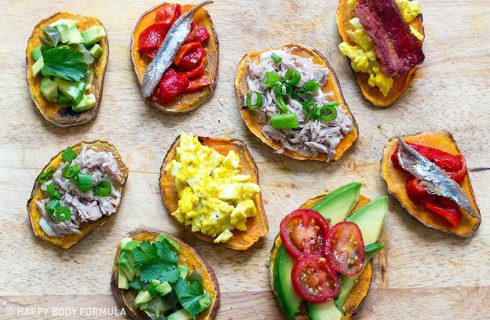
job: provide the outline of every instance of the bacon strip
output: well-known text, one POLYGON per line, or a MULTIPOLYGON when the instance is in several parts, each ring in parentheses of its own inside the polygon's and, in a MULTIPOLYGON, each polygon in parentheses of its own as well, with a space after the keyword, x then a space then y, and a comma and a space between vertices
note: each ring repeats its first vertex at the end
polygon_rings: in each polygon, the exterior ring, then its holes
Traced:
POLYGON ((396 75, 402 75, 406 73, 415 66, 422 63, 425 58, 422 48, 422 44, 411 32, 409 26, 403 19, 395 0, 358 0, 355 11, 361 23, 374 42, 376 47, 376 51, 380 61, 383 73, 388 76, 396 75))

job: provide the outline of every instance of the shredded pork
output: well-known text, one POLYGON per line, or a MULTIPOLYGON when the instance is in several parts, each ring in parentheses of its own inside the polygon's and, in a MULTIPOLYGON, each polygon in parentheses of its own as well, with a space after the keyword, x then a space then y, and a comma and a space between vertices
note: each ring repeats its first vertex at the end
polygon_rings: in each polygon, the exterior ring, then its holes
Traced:
POLYGON ((46 185, 52 183, 62 195, 60 202, 61 205, 70 208, 71 214, 71 220, 66 222, 60 222, 54 216, 47 213, 45 207, 49 200, 47 198, 37 202, 36 203, 42 214, 40 225, 46 234, 58 237, 70 234, 80 233, 80 224, 84 222, 95 221, 105 216, 108 216, 115 212, 120 201, 121 195, 120 191, 113 186, 115 182, 122 184, 124 180, 123 176, 118 168, 116 160, 111 152, 98 152, 91 149, 83 148, 77 158, 72 161, 71 165, 80 164, 81 168, 80 172, 86 174, 92 174, 94 186, 102 180, 107 180, 111 182, 112 186, 112 194, 107 197, 97 197, 93 191, 81 192, 73 181, 67 179, 62 176, 62 169, 66 162, 62 162, 55 173, 53 174, 53 178, 41 186, 42 190, 46 191, 46 185))
MULTIPOLYGON (((337 117, 334 121, 312 120, 306 119, 301 103, 291 98, 287 105, 289 112, 297 114, 299 129, 275 129, 270 124, 270 118, 280 112, 275 102, 276 96, 272 90, 262 87, 262 80, 267 72, 276 71, 282 78, 290 67, 297 69, 301 75, 300 87, 309 80, 316 80, 322 87, 326 82, 330 69, 314 64, 312 60, 294 55, 288 50, 274 50, 261 54, 259 63, 249 61, 247 82, 250 92, 260 92, 263 96, 263 104, 259 111, 264 125, 262 132, 269 139, 278 141, 283 148, 300 153, 309 157, 314 157, 326 153, 328 160, 332 159, 336 152, 336 147, 344 136, 352 130, 353 124, 352 120, 345 112, 341 105, 337 107, 337 117), (277 64, 271 58, 272 52, 278 54, 283 60, 277 64)), ((332 92, 324 93, 320 88, 313 94, 313 99, 320 108, 324 103, 335 99, 332 92)), ((279 149, 279 154, 285 151, 279 149)))

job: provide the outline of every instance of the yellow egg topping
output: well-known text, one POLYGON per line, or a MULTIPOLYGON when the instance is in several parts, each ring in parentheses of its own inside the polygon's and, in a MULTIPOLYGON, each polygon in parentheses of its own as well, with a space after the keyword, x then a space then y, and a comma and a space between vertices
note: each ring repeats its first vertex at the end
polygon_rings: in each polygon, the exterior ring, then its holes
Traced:
POLYGON ((180 144, 177 148, 176 159, 167 165, 165 170, 175 178, 176 188, 179 196, 178 209, 172 214, 179 222, 191 227, 193 232, 201 232, 206 235, 213 237, 215 243, 224 243, 233 237, 232 230, 237 229, 243 231, 247 230, 246 222, 248 217, 256 216, 256 207, 253 197, 260 192, 260 188, 257 184, 253 183, 250 175, 240 174, 240 161, 239 156, 235 151, 231 151, 225 156, 210 147, 204 146, 199 142, 198 138, 190 134, 181 133, 180 144))

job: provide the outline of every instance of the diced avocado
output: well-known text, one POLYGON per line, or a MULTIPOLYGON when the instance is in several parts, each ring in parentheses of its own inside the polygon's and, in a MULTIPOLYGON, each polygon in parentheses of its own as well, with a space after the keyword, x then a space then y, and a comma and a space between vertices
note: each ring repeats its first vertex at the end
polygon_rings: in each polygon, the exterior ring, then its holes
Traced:
POLYGON ((84 95, 85 87, 85 82, 81 81, 75 82, 67 81, 63 79, 59 78, 55 78, 54 80, 58 86, 59 90, 71 100, 71 101, 76 103, 80 101, 84 95))
POLYGON ((67 104, 71 103, 70 99, 65 95, 61 92, 58 92, 58 103, 61 104, 67 104))
POLYGON ((189 267, 185 265, 178 265, 178 266, 180 273, 181 274, 179 274, 182 279, 186 279, 189 273, 189 267))
POLYGON ((83 43, 84 43, 86 47, 89 47, 106 37, 106 33, 105 30, 103 26, 92 26, 92 27, 81 33, 81 35, 83 39, 83 43))
POLYGON ((72 110, 75 112, 80 112, 85 111, 92 108, 96 103, 96 98, 94 93, 92 93, 88 95, 84 95, 82 99, 77 103, 72 105, 72 110))
POLYGON ((42 56, 42 50, 41 52, 42 45, 37 46, 35 49, 31 51, 31 58, 35 61, 39 60, 42 56))
POLYGON ((122 270, 118 268, 118 288, 123 289, 128 289, 129 287, 129 282, 125 274, 122 270))
POLYGON ((290 319, 294 319, 300 312, 302 300, 297 294, 292 284, 291 277, 292 269, 295 261, 286 251, 282 244, 280 244, 278 249, 276 258, 274 274, 274 287, 281 307, 290 319))
POLYGON ((203 280, 203 276, 200 270, 198 269, 194 269, 190 274, 188 277, 188 279, 189 281, 196 280, 200 282, 204 281, 203 280))
POLYGON ((155 289, 160 295, 164 296, 171 292, 173 290, 168 282, 163 282, 161 283, 155 287, 155 289))
POLYGON ((62 43, 75 44, 80 44, 84 42, 84 39, 83 39, 81 34, 78 29, 75 25, 69 26, 65 24, 60 24, 56 26, 57 29, 60 33, 61 37, 61 41, 62 43))
POLYGON ((86 91, 91 89, 93 85, 94 79, 94 73, 93 71, 89 69, 84 79, 86 85, 85 89, 86 91))
POLYGON ((362 183, 355 182, 343 186, 331 192, 322 199, 312 206, 312 209, 317 211, 325 217, 329 221, 329 225, 331 226, 346 219, 359 200, 360 191, 362 183))
POLYGON ((331 300, 324 303, 316 304, 307 303, 307 312, 310 320, 341 320, 343 315, 341 311, 338 310, 333 300, 331 300))
POLYGON ((154 296, 152 300, 147 303, 140 306, 140 310, 143 310, 150 318, 151 319, 165 319, 164 314, 165 313, 173 309, 173 306, 169 304, 160 297, 158 296, 154 296))
POLYGON ((36 77, 41 71, 44 65, 43 57, 41 57, 33 64, 32 69, 32 73, 33 77, 36 77))
POLYGON ((134 270, 126 254, 127 253, 123 251, 122 253, 121 251, 118 261, 118 269, 122 270, 125 274, 127 278, 129 281, 133 281, 135 275, 134 270))
POLYGON ((133 238, 128 237, 121 239, 121 250, 129 251, 133 251, 135 248, 139 246, 139 242, 136 240, 131 239, 133 238))
POLYGON ((180 248, 179 244, 167 236, 163 235, 165 234, 161 234, 157 237, 156 241, 162 242, 167 245, 168 248, 173 251, 179 254, 180 248))
POLYGON ((98 59, 103 53, 103 49, 102 48, 99 44, 94 44, 90 50, 90 53, 94 59, 98 59))
POLYGON ((60 19, 50 24, 51 27, 55 27, 55 26, 63 24, 68 26, 69 27, 73 26, 77 26, 79 22, 77 20, 65 19, 60 19))
POLYGON ((137 295, 134 302, 135 306, 138 307, 152 300, 152 298, 150 294, 147 290, 141 290, 137 295))
POLYGON ((58 88, 55 82, 53 81, 48 77, 44 77, 41 79, 40 86, 40 90, 45 99, 49 101, 50 102, 58 102, 58 88))
POLYGON ((191 320, 192 318, 192 317, 188 312, 183 309, 180 310, 175 312, 169 315, 166 319, 167 320, 191 320))
POLYGON ((365 245, 370 245, 368 244, 374 243, 378 240, 388 209, 387 204, 388 200, 388 196, 382 196, 365 205, 355 212, 353 215, 345 220, 356 223, 361 231, 365 245))

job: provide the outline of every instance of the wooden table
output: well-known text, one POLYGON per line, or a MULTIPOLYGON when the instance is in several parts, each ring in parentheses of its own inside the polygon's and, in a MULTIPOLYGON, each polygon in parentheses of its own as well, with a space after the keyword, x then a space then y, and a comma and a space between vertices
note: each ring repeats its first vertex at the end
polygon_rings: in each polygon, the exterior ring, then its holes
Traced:
POLYGON ((131 33, 139 15, 159 1, 108 0, 54 1, 0 0, 2 27, 0 94, 1 121, 0 134, 0 319, 65 319, 61 312, 71 312, 69 319, 90 318, 112 319, 115 306, 109 287, 110 272, 117 242, 128 231, 139 226, 150 226, 175 233, 193 245, 212 265, 219 279, 222 292, 222 305, 217 319, 283 319, 270 289, 267 271, 270 248, 281 218, 308 198, 352 181, 363 181, 363 194, 374 198, 387 193, 379 172, 379 162, 384 145, 390 136, 432 129, 446 129, 453 133, 466 157, 483 220, 479 231, 473 239, 464 240, 426 228, 412 218, 391 197, 382 239, 389 243, 384 256, 386 268, 381 269, 379 257, 376 261, 372 288, 357 317, 363 319, 488 319, 490 312, 490 226, 487 214, 490 208, 490 154, 489 150, 490 96, 490 2, 486 0, 422 1, 427 39, 424 46, 426 62, 417 72, 407 93, 390 109, 377 109, 362 99, 348 61, 338 50, 339 38, 335 22, 336 1, 276 0, 217 0, 209 8, 217 29, 221 46, 219 81, 213 99, 195 112, 181 116, 169 116, 147 108, 141 99, 129 55, 131 33), (327 56, 338 75, 347 101, 360 126, 360 138, 354 149, 337 163, 298 162, 275 154, 248 132, 239 115, 233 85, 236 65, 246 52, 281 45, 289 42, 298 42, 315 47, 327 56), (167 216, 160 197, 158 184, 159 170, 164 154, 176 136, 183 131, 212 136, 228 136, 245 140, 258 164, 270 229, 269 235, 246 252, 237 252, 200 242, 187 234, 167 216), (111 50, 101 109, 96 120, 85 126, 67 129, 56 128, 44 121, 30 100, 25 77, 25 46, 33 26, 41 19, 62 10, 98 17, 107 27, 111 50), (26 211, 26 204, 35 178, 48 160, 60 150, 80 140, 108 139, 119 149, 130 169, 128 184, 119 212, 110 223, 65 252, 33 237, 26 211))

